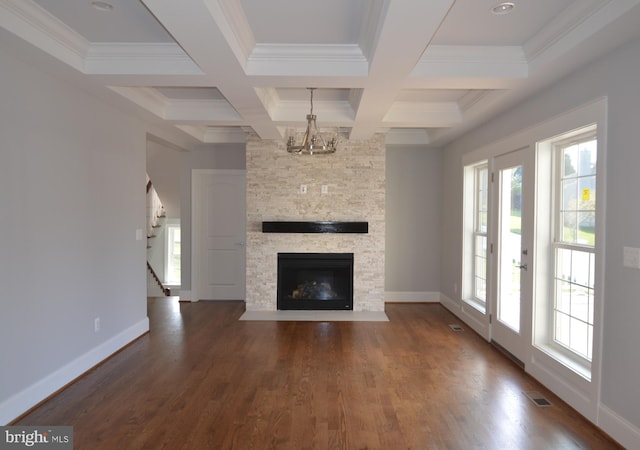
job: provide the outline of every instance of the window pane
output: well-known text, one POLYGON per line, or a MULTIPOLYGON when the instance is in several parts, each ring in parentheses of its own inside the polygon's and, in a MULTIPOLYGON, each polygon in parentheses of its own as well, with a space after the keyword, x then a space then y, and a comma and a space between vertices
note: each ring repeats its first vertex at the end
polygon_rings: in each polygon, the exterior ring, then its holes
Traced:
POLYGON ((555 338, 559 343, 564 345, 568 347, 570 343, 570 318, 568 315, 556 312, 555 317, 555 338))
POLYGON ((588 340, 589 332, 587 324, 579 320, 571 318, 571 326, 570 337, 570 348, 576 352, 584 356, 587 356, 589 351, 588 348, 588 340))
POLYGON ((589 177, 579 178, 578 181, 578 188, 579 200, 578 209, 585 211, 595 211, 596 191, 595 176, 587 176, 589 177))
POLYGON ((571 287, 570 283, 565 282, 558 280, 556 283, 557 288, 556 293, 556 308, 557 310, 566 314, 571 314, 571 287))
POLYGON ((565 211, 570 210, 576 210, 578 203, 578 194, 577 190, 578 184, 576 179, 567 179, 562 182, 562 194, 563 192, 561 209, 565 211))
POLYGON ((589 268, 590 260, 590 253, 578 251, 571 251, 572 256, 571 260, 572 270, 572 281, 577 284, 583 286, 587 287, 589 284, 589 276, 590 272, 589 268))
POLYGON ((577 212, 567 212, 561 213, 562 235, 562 242, 574 243, 576 242, 577 234, 577 228, 576 224, 577 220, 577 212))
POLYGON ((579 164, 578 169, 578 176, 584 176, 591 175, 596 173, 597 153, 597 141, 594 139, 589 141, 581 143, 578 146, 579 164))
POLYGON ((556 276, 557 278, 569 281, 571 278, 571 255, 572 255, 570 250, 560 248, 557 250, 556 267, 556 276))
POLYGON ((577 174, 578 160, 578 148, 574 145, 568 147, 564 149, 563 154, 564 156, 563 161, 564 169, 563 173, 563 177, 574 176, 577 174))

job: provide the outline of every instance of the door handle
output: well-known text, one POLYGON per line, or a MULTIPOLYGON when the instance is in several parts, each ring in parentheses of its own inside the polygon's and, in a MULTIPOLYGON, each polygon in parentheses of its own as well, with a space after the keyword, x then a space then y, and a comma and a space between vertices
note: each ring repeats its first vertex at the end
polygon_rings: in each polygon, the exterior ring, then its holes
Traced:
POLYGON ((527 269, 527 264, 522 264, 524 265, 516 265, 517 268, 521 269, 526 271, 528 268, 527 269))

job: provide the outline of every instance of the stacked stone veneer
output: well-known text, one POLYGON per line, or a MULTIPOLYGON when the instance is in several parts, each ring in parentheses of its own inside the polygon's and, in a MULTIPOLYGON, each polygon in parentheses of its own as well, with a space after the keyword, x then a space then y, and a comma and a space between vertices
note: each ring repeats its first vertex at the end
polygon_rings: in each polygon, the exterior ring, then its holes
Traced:
POLYGON ((330 155, 295 155, 287 153, 284 140, 261 140, 254 135, 248 136, 246 151, 247 195, 247 269, 246 304, 247 310, 275 311, 277 307, 277 254, 283 252, 320 253, 354 253, 354 311, 384 311, 385 199, 385 135, 377 134, 371 140, 357 142, 340 139, 337 152, 330 155), (369 223, 369 234, 297 234, 261 233, 262 221, 365 221, 369 223), (307 185, 307 194, 300 193, 300 185, 307 185), (321 194, 322 185, 328 186, 328 194, 321 194))

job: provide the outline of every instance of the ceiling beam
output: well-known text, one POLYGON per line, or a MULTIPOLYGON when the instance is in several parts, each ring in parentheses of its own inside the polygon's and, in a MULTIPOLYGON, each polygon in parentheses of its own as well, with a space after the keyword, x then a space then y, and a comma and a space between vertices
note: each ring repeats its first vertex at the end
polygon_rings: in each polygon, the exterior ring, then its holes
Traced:
POLYGON ((370 63, 368 80, 357 105, 355 120, 350 137, 357 140, 370 138, 377 130, 382 121, 398 95, 398 86, 402 86, 413 70, 453 4, 455 0, 438 0, 418 2, 410 2, 406 0, 395 0, 387 3, 382 23, 370 63))

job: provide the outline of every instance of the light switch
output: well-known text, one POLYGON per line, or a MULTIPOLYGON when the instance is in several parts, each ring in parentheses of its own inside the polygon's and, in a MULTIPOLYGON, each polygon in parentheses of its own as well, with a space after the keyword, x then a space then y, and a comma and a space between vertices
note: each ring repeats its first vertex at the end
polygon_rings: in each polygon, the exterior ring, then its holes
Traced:
POLYGON ((306 194, 307 192, 307 185, 303 184, 301 184, 300 187, 300 193, 302 194, 306 194))

